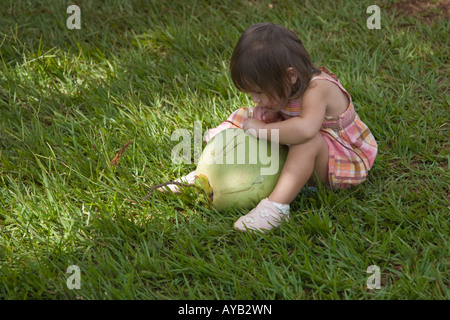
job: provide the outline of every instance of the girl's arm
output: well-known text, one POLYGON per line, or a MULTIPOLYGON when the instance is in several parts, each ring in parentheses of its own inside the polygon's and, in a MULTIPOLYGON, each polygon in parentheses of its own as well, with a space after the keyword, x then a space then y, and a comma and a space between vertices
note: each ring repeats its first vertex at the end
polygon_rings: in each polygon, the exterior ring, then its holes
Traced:
POLYGON ((302 99, 302 105, 301 116, 278 122, 265 124, 264 122, 254 119, 247 120, 244 126, 244 130, 253 129, 258 133, 258 129, 267 129, 267 139, 271 141, 274 137, 273 130, 278 130, 279 134, 279 144, 302 144, 313 138, 319 131, 325 116, 326 108, 327 105, 325 97, 326 92, 323 87, 316 85, 312 88, 308 88, 305 92, 302 99))

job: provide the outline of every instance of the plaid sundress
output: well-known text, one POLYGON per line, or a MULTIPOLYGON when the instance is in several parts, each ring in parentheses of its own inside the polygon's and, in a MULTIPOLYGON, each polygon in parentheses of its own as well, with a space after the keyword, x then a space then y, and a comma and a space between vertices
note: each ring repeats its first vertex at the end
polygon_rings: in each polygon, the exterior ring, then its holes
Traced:
MULTIPOLYGON (((336 76, 325 68, 321 66, 319 69, 332 77, 332 79, 324 77, 314 77, 310 80, 326 80, 335 83, 346 95, 349 100, 349 105, 346 111, 337 117, 325 117, 320 129, 320 133, 326 141, 329 149, 328 174, 329 185, 333 189, 344 189, 351 186, 355 186, 365 181, 377 155, 377 144, 374 137, 367 126, 363 123, 355 111, 350 94, 344 89, 336 76)), ((222 130, 230 128, 243 128, 243 124, 251 115, 253 107, 244 107, 237 110, 230 115, 227 120, 216 128, 210 129, 205 137, 206 143, 215 135, 222 130)), ((301 105, 299 101, 294 101, 281 111, 284 120, 301 115, 301 105)))

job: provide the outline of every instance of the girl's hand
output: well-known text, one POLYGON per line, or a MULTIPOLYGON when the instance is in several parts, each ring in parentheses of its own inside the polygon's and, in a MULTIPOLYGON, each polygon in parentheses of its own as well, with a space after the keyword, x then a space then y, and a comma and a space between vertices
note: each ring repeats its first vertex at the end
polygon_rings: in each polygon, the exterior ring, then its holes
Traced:
POLYGON ((280 112, 278 112, 270 111, 263 107, 258 107, 258 106, 253 109, 253 118, 263 121, 265 123, 272 123, 277 122, 282 120, 282 117, 280 112))
POLYGON ((262 121, 255 118, 250 118, 245 121, 243 126, 243 130, 249 134, 254 135, 252 136, 258 137, 260 128, 261 129, 264 129, 265 125, 266 124, 262 121))

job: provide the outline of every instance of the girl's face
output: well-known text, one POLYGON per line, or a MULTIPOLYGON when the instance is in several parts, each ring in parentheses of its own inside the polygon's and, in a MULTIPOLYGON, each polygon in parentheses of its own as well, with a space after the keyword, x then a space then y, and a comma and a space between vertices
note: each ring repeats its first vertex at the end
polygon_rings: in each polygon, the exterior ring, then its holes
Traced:
POLYGON ((253 92, 249 92, 251 98, 253 102, 257 104, 256 108, 257 107, 261 107, 267 109, 268 111, 277 112, 281 110, 280 105, 280 99, 270 99, 267 95, 267 94, 261 92, 257 89, 253 92))
MULTIPOLYGON (((263 93, 259 87, 255 86, 252 90, 248 92, 250 95, 253 102, 257 103, 257 107, 261 107, 266 109, 266 110, 274 112, 278 112, 282 110, 281 103, 282 99, 277 96, 273 98, 269 97, 267 94, 263 93)), ((293 85, 297 82, 298 78, 297 74, 291 66, 286 71, 289 78, 288 78, 292 85, 293 85)))

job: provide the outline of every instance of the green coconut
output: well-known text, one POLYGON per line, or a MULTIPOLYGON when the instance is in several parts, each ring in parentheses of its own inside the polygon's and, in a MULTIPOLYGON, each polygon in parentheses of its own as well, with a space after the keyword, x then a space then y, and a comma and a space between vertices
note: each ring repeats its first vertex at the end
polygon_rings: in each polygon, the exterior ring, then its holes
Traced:
POLYGON ((276 184, 287 157, 288 151, 286 147, 263 139, 258 139, 246 133, 241 129, 227 129, 219 133, 207 144, 202 153, 196 169, 196 179, 195 184, 203 189, 209 197, 212 207, 218 210, 222 210, 230 208, 250 209, 254 207, 263 199, 270 195, 276 184))

